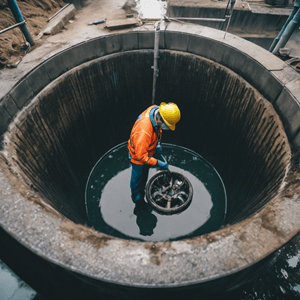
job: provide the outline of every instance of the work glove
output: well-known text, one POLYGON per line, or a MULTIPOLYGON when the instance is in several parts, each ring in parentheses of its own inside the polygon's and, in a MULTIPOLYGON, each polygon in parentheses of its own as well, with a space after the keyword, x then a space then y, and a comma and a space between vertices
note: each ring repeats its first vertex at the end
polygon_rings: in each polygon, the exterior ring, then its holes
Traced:
POLYGON ((169 170, 167 162, 164 162, 160 160, 157 160, 157 166, 162 169, 167 170, 169 170))
POLYGON ((155 149, 157 151, 154 153, 158 154, 161 154, 162 152, 162 147, 160 143, 159 141, 155 149))

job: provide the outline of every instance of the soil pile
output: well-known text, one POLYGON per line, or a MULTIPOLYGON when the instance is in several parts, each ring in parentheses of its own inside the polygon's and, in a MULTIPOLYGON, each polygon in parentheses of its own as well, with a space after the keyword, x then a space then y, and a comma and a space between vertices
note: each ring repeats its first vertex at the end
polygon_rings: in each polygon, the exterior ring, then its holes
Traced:
MULTIPOLYGON (((38 35, 43 27, 47 24, 47 20, 66 4, 63 0, 24 0, 20 1, 17 1, 19 8, 26 22, 27 27, 33 39, 38 35)), ((25 53, 21 48, 26 41, 20 29, 21 28, 15 28, 0 35, 0 69, 4 67, 9 62, 15 62, 25 53)), ((0 0, 0 31, 17 23, 16 22, 10 9, 7 0, 0 0)))

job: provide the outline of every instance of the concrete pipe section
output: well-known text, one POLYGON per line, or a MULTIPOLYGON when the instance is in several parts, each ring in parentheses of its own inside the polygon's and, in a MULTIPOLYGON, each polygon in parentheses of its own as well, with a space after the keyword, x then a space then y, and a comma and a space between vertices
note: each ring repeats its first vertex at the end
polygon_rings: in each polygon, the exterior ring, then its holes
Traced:
POLYGON ((181 109, 182 117, 175 132, 166 132, 164 142, 179 145, 200 154, 214 166, 224 181, 227 193, 227 216, 220 229, 200 236, 174 241, 141 241, 121 239, 99 232, 88 226, 84 200, 85 185, 89 174, 98 159, 115 146, 127 140, 132 126, 138 114, 151 104, 154 31, 134 31, 104 36, 76 45, 49 58, 25 75, 1 100, 1 127, 3 139, 1 166, 0 214, 1 238, 4 251, 17 262, 28 267, 38 283, 34 288, 47 290, 48 299, 79 299, 128 299, 151 296, 161 299, 202 298, 231 290, 244 281, 258 268, 269 261, 272 253, 292 238, 300 229, 299 163, 300 131, 300 78, 296 72, 275 56, 253 44, 228 33, 224 40, 224 32, 196 25, 171 23, 161 32, 160 47, 160 74, 157 82, 156 103, 174 101, 181 109), (59 283, 63 287, 58 292, 54 285, 59 283))

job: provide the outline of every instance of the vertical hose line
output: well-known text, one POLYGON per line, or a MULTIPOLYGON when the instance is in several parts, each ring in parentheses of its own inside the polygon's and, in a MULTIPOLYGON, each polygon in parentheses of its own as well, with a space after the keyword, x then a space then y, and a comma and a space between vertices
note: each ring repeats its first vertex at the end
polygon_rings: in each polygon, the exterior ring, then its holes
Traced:
POLYGON ((225 19, 225 21, 220 23, 220 25, 219 29, 222 30, 223 30, 224 26, 227 21, 227 17, 226 17, 230 2, 230 0, 228 0, 227 5, 225 10, 223 19, 225 19))
MULTIPOLYGON (((225 29, 224 40, 231 20, 232 15, 234 8, 235 2, 237 1, 233 0, 230 0, 230 6, 229 10, 228 15, 225 16, 226 21, 222 24, 225 26, 225 29)), ((222 27, 223 29, 223 26, 222 27)))
POLYGON ((160 26, 160 22, 157 22, 155 25, 155 31, 154 50, 154 64, 152 68, 153 68, 153 80, 152 99, 152 105, 156 104, 155 103, 156 84, 156 81, 159 74, 158 64, 159 52, 159 44, 160 26))

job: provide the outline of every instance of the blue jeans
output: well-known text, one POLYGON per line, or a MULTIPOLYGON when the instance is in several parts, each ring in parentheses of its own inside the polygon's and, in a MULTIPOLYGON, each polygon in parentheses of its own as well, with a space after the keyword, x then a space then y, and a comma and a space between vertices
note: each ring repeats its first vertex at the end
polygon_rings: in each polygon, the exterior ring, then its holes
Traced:
POLYGON ((133 163, 132 163, 131 181, 130 180, 131 195, 133 202, 136 203, 140 200, 144 201, 143 200, 145 195, 145 187, 147 182, 149 170, 151 166, 149 165, 138 165, 133 163))

